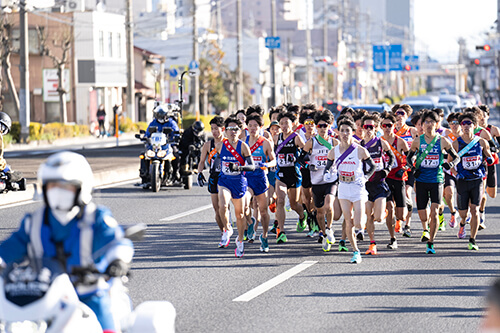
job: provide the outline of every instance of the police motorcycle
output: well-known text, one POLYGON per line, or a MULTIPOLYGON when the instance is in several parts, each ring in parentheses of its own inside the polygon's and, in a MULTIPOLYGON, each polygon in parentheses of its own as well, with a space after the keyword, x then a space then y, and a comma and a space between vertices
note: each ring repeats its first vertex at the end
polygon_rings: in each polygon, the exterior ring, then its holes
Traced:
POLYGON ((193 175, 199 163, 201 155, 201 149, 204 143, 196 143, 189 145, 189 149, 187 159, 187 163, 182 170, 182 182, 184 186, 184 189, 191 189, 193 181, 193 175))
MULTIPOLYGON (((134 136, 145 143, 145 152, 140 155, 141 161, 141 166, 140 175, 144 184, 143 189, 151 188, 152 192, 158 192, 162 186, 167 186, 172 185, 175 179, 173 164, 176 157, 175 145, 177 145, 180 132, 176 131, 169 127, 164 127, 160 132, 157 126, 151 126, 147 128, 151 136, 146 137, 146 132, 142 130, 134 136)), ((169 110, 164 117, 177 118, 178 109, 176 105, 168 104, 166 105, 158 105, 157 108, 169 110)))
MULTIPOLYGON (((145 301, 133 309, 131 300, 124 285, 128 277, 115 277, 111 278, 91 268, 81 268, 71 274, 77 279, 72 281, 59 261, 51 258, 27 260, 20 264, 9 264, 0 278, 0 332, 21 333, 84 333, 103 332, 95 314, 89 307, 80 301, 75 290, 75 286, 84 287, 106 282, 110 285, 111 307, 119 328, 123 333, 164 332, 175 332, 175 323, 176 311, 172 304, 166 301, 145 301)), ((132 240, 138 240, 142 238, 145 229, 145 225, 136 225, 125 230, 126 237, 132 240)))
POLYGON ((16 171, 14 172, 9 172, 8 170, 0 171, 0 193, 5 193, 9 191, 26 191, 26 178, 21 177, 21 173, 16 171))

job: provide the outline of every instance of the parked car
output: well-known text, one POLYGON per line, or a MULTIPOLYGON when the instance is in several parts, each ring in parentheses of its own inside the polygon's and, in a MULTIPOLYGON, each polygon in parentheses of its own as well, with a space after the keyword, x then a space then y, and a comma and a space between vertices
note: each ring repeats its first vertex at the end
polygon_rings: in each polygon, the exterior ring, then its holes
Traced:
POLYGON ((369 112, 377 112, 381 113, 385 111, 390 112, 391 110, 390 106, 386 103, 381 103, 383 104, 352 104, 348 106, 354 109, 354 110, 361 109, 367 110, 369 112))
POLYGON ((439 98, 438 103, 442 103, 447 105, 450 110, 451 110, 455 107, 460 107, 460 103, 461 101, 459 96, 457 95, 439 95, 439 98))

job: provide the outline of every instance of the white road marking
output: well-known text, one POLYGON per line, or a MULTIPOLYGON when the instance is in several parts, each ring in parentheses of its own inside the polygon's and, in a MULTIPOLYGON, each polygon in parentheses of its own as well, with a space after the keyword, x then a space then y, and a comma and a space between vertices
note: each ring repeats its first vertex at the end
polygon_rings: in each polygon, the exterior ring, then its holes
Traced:
POLYGON ((135 179, 123 181, 115 183, 108 184, 95 187, 95 189, 103 189, 112 188, 118 186, 124 185, 137 182, 138 180, 139 182, 139 178, 135 178, 135 179))
POLYGON ((159 220, 162 221, 170 221, 187 216, 199 212, 212 208, 212 204, 203 206, 181 213, 168 217, 159 220))
POLYGON ((236 298, 232 301, 239 302, 247 302, 269 290, 285 281, 291 277, 299 273, 313 265, 317 263, 317 261, 304 261, 304 262, 288 270, 255 288, 236 298))
POLYGON ((23 201, 10 204, 0 206, 0 209, 12 208, 13 207, 25 205, 37 202, 33 200, 26 200, 28 201, 23 201))

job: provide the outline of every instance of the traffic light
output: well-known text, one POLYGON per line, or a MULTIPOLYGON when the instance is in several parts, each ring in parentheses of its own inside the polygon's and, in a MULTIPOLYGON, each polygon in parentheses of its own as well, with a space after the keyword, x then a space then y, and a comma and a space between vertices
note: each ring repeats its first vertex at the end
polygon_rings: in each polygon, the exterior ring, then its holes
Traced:
POLYGON ((476 50, 479 50, 490 51, 491 49, 490 45, 486 44, 484 45, 478 45, 476 46, 476 50))
POLYGON ((477 58, 475 59, 474 60, 474 64, 476 65, 480 65, 480 60, 481 59, 477 58))
POLYGON ((407 65, 405 65, 404 69, 407 71, 411 71, 412 68, 411 67, 408 63, 407 65))

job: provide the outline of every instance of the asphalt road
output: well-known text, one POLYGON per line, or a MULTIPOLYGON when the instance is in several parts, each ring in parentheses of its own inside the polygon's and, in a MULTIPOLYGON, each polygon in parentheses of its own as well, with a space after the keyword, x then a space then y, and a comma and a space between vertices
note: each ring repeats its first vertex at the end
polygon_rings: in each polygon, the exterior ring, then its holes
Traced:
MULTIPOLYGON (((480 252, 467 251, 467 241, 456 238, 457 229, 449 229, 439 233, 435 243, 436 255, 425 255, 425 244, 420 242, 421 227, 414 213, 414 237, 410 239, 399 237, 399 249, 395 251, 384 248, 390 239, 384 225, 377 225, 376 236, 379 242, 379 256, 363 256, 363 263, 356 265, 348 263, 352 253, 338 253, 336 243, 330 253, 324 253, 317 242, 295 231, 296 214, 288 213, 287 226, 288 243, 280 245, 271 240, 269 254, 260 254, 258 242, 246 245, 244 258, 234 258, 234 235, 228 249, 218 249, 220 233, 214 221, 207 189, 195 187, 189 191, 178 188, 169 188, 157 193, 142 190, 131 183, 97 191, 94 196, 97 203, 110 207, 120 223, 127 224, 142 222, 149 224, 148 234, 144 241, 136 243, 136 251, 129 287, 131 296, 135 304, 148 300, 170 300, 177 310, 177 331, 182 332, 244 332, 257 331, 280 332, 330 331, 335 332, 452 332, 477 331, 485 304, 485 295, 494 278, 500 275, 499 226, 496 222, 500 216, 499 199, 490 200, 487 209, 487 229, 480 232, 477 238, 480 252), (247 301, 234 300, 253 289, 275 280, 292 268, 296 272, 247 301)), ((0 229, 0 239, 4 239, 16 227, 24 214, 35 209, 40 202, 0 209, 3 223, 0 229)), ((340 222, 334 225, 337 240, 340 236, 340 222)), ((365 251, 369 245, 367 241, 361 243, 360 250, 365 251)))

